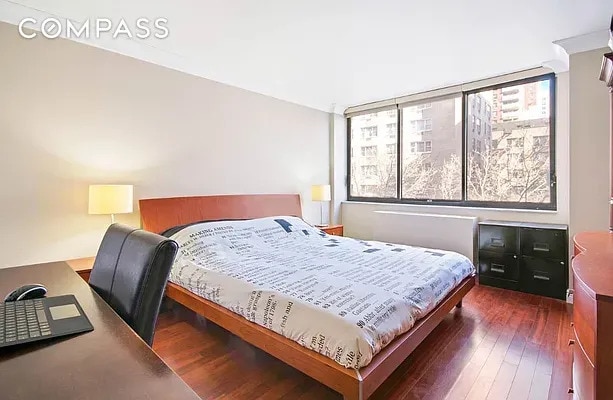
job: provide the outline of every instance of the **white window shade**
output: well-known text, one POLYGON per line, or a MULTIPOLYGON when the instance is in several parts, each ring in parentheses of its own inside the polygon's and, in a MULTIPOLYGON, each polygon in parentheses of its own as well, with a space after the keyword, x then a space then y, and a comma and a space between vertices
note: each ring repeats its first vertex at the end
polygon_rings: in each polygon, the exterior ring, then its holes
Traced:
POLYGON ((351 117, 383 111, 395 109, 397 108, 396 99, 390 99, 373 103, 369 103, 361 105, 348 108, 345 112, 345 116, 351 117))
POLYGON ((447 87, 413 94, 351 107, 347 108, 344 113, 346 117, 352 117, 365 114, 392 109, 412 103, 418 102, 435 98, 442 98, 449 97, 460 94, 463 92, 470 91, 486 87, 547 74, 553 72, 550 68, 539 67, 526 70, 485 79, 447 87))

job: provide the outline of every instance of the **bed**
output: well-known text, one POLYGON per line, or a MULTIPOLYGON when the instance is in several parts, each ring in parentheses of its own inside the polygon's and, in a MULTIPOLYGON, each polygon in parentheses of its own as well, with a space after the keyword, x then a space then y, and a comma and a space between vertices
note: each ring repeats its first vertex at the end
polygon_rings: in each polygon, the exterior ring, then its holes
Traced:
MULTIPOLYGON (((474 276, 472 272, 457 282, 435 307, 425 310, 425 314, 413 324, 411 329, 390 340, 383 338, 381 346, 361 364, 340 363, 332 358, 309 348, 274 331, 271 326, 267 328, 242 317, 238 306, 232 312, 230 304, 220 305, 214 297, 197 295, 189 284, 175 277, 174 282, 168 282, 167 296, 224 328, 246 341, 308 375, 343 395, 347 400, 367 399, 375 390, 423 340, 438 324, 453 307, 461 304, 462 299, 474 285, 474 276)), ((302 217, 299 195, 229 195, 223 196, 190 197, 140 200, 140 206, 143 226, 146 230, 161 233, 173 227, 190 224, 200 221, 221 220, 240 220, 262 218, 267 227, 278 220, 301 227, 293 235, 315 234, 302 226, 291 217, 302 217), (271 220, 265 217, 288 216, 271 220)), ((348 239, 338 246, 373 246, 348 239)), ((320 238, 310 237, 314 241, 332 241, 323 234, 320 238)), ((224 223, 212 223, 219 229, 224 229, 224 223)), ((364 250, 369 253, 376 251, 375 246, 364 250)), ((329 246, 337 246, 339 242, 336 238, 329 246)), ((196 234, 188 229, 185 234, 196 234)), ((380 248, 381 252, 393 249, 380 248)), ((194 229, 200 229, 195 224, 194 229)))

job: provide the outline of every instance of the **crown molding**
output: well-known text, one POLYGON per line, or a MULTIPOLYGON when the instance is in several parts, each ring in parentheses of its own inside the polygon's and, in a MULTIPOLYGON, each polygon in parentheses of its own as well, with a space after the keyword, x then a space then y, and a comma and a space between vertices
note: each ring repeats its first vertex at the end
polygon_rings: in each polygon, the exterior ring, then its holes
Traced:
POLYGON ((608 28, 589 33, 558 40, 552 42, 556 45, 559 46, 569 55, 602 48, 607 46, 610 36, 608 28))

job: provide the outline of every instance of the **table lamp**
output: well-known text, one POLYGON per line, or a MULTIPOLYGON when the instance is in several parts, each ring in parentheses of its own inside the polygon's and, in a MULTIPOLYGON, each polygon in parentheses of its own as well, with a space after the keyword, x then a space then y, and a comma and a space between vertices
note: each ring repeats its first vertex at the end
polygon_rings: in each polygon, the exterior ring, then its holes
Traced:
POLYGON ((89 204, 88 213, 96 215, 106 214, 111 216, 111 223, 115 222, 114 214, 133 213, 133 185, 89 185, 89 204))
POLYGON ((321 225, 315 225, 321 227, 327 226, 327 224, 324 224, 323 218, 323 214, 324 202, 328 202, 331 201, 331 192, 330 185, 313 185, 311 189, 312 200, 321 202, 321 225))

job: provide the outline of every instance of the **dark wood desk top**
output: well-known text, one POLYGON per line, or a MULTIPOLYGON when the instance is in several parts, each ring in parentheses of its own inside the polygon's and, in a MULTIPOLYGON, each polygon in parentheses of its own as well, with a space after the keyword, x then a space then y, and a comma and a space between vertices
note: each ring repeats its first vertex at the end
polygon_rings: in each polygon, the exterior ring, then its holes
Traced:
POLYGON ((0 397, 7 400, 22 399, 200 399, 123 321, 65 262, 57 262, 13 268, 0 269, 0 294, 2 298, 13 289, 27 283, 42 283, 48 288, 48 296, 74 294, 94 327, 94 331, 71 337, 0 349, 0 397))

